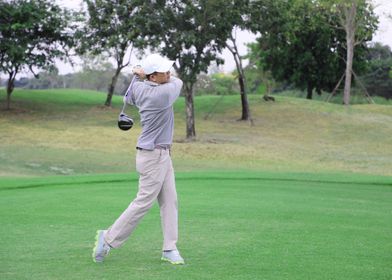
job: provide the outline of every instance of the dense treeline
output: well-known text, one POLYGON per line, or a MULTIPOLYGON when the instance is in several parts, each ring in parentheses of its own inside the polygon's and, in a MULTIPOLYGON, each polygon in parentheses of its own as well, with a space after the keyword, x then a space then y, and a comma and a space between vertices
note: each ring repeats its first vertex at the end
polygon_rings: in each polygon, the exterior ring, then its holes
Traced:
MULTIPOLYGON (((107 92, 114 68, 112 64, 106 61, 101 62, 85 60, 83 69, 81 71, 60 76, 56 67, 50 71, 46 71, 39 73, 38 79, 33 77, 29 78, 23 77, 15 81, 15 87, 34 89, 63 88, 72 88, 89 89, 103 92, 107 92)), ((378 43, 368 45, 365 56, 366 58, 366 67, 363 71, 363 75, 359 77, 371 96, 380 96, 388 99, 392 99, 392 52, 389 46, 378 43)), ((204 73, 200 74, 195 85, 195 95, 236 95, 240 91, 239 86, 236 80, 236 72, 230 73, 223 73, 217 69, 211 69, 213 70, 210 74, 204 73)), ((265 94, 268 89, 267 85, 272 83, 276 86, 272 89, 275 93, 288 88, 295 88, 295 86, 288 81, 276 83, 261 70, 257 69, 255 62, 251 60, 245 69, 245 74, 248 85, 249 93, 265 94)), ((130 75, 126 73, 120 73, 114 92, 117 95, 123 95, 131 79, 130 75)), ((3 80, 1 84, 6 86, 6 80, 3 80)))
POLYGON ((391 68, 389 48, 382 46, 368 46, 379 23, 369 0, 236 0, 232 1, 222 0, 127 1, 83 0, 84 6, 80 11, 72 11, 61 7, 52 0, 5 0, 0 2, 0 72, 6 75, 6 108, 10 109, 11 95, 16 85, 33 88, 50 87, 75 87, 105 90, 107 94, 104 104, 110 107, 113 94, 122 93, 129 78, 122 71, 131 64, 129 53, 136 50, 141 53, 147 49, 157 52, 175 61, 174 69, 184 82, 183 93, 185 97, 187 125, 186 130, 188 139, 195 138, 193 95, 211 92, 222 95, 237 92, 241 95, 242 114, 241 120, 252 121, 246 93, 263 90, 268 94, 280 87, 294 87, 307 91, 307 98, 312 99, 314 92, 320 95, 324 92, 342 93, 343 104, 349 105, 352 84, 366 84, 370 95, 378 94, 390 98, 391 68), (114 62, 98 68, 87 65, 78 73, 60 76, 53 67, 56 59, 69 59, 72 55, 110 58, 114 62), (237 29, 248 30, 258 35, 256 42, 250 48, 247 57, 252 62, 244 69, 243 57, 239 55, 235 33, 237 29), (232 54, 236 64, 235 72, 226 76, 217 74, 210 76, 203 75, 213 63, 219 66, 224 62, 221 56, 223 48, 228 48, 232 54), (39 81, 17 79, 17 75, 24 70, 29 70, 39 81), (234 79, 238 85, 232 84, 234 79))
POLYGON ((367 89, 371 95, 381 96, 388 99, 392 99, 392 52, 390 46, 384 46, 379 43, 377 43, 369 48, 366 56, 367 62, 367 70, 363 76, 363 81, 367 89))

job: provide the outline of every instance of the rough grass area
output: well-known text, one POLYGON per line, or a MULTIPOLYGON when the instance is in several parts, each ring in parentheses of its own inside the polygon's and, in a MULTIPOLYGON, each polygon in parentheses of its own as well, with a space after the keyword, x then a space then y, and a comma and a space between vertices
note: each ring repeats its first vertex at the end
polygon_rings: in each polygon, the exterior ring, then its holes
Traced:
MULTIPOLYGON (((287 172, 351 172, 372 174, 391 175, 392 157, 392 111, 389 105, 357 105, 346 107, 340 105, 302 99, 278 96, 276 102, 264 102, 259 95, 249 95, 253 124, 238 121, 241 110, 239 96, 204 96, 195 98, 197 141, 192 143, 185 142, 184 101, 181 97, 175 105, 176 122, 175 141, 173 148, 173 158, 177 170, 265 170, 287 172)), ((68 90, 16 90, 12 98, 13 111, 0 110, 0 176, 12 176, 127 172, 134 169, 134 157, 137 138, 140 132, 137 113, 134 108, 127 110, 136 120, 136 125, 128 132, 120 131, 117 127, 116 120, 122 105, 121 97, 115 96, 113 108, 102 107, 105 95, 96 91, 68 90)), ((0 95, 0 107, 3 107, 4 91, 0 95)))
POLYGON ((137 174, 118 175, 63 176, 19 179, 0 179, 0 211, 2 215, 0 249, 0 279, 211 279, 340 279, 345 280, 392 279, 392 230, 391 223, 392 203, 392 182, 391 177, 294 174, 250 172, 236 173, 203 173, 177 173, 177 186, 180 205, 180 240, 178 245, 186 261, 186 266, 174 266, 160 261, 161 237, 159 212, 156 204, 123 247, 113 251, 103 264, 92 263, 91 254, 96 229, 108 227, 126 207, 137 191, 137 174))
MULTIPOLYGON (((371 104, 388 105, 392 105, 392 99, 388 99, 378 96, 374 96, 368 97, 363 90, 356 88, 351 91, 350 104, 356 104, 354 105, 363 104, 371 104)), ((332 103, 337 104, 343 104, 343 89, 339 93, 332 97, 329 92, 323 92, 321 96, 316 93, 313 94, 312 99, 318 101, 323 101, 332 103)), ((277 95, 283 96, 300 98, 304 99, 307 95, 307 91, 295 90, 284 90, 286 91, 278 92, 274 93, 273 96, 277 95)))

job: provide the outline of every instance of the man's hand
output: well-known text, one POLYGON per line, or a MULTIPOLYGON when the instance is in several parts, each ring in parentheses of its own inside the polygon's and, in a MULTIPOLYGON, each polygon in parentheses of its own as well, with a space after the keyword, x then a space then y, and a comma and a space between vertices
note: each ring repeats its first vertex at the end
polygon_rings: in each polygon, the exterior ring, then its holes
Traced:
POLYGON ((145 79, 146 76, 143 69, 139 66, 135 66, 132 70, 133 74, 137 75, 140 79, 145 79))

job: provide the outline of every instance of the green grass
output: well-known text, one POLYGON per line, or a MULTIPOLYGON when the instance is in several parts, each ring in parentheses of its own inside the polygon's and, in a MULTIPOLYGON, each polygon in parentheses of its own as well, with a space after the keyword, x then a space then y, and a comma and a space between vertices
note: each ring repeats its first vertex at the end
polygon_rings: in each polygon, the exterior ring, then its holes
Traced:
POLYGON ((124 246, 113 251, 103 264, 94 264, 91 259, 91 251, 94 241, 95 230, 109 226, 127 206, 137 190, 136 174, 120 175, 65 176, 18 179, 0 179, 0 210, 2 214, 0 268, 0 279, 342 279, 392 279, 392 229, 391 225, 392 203, 392 181, 390 177, 304 174, 290 174, 259 172, 245 172, 238 174, 223 172, 181 173, 177 174, 180 215, 180 240, 178 245, 187 262, 186 266, 173 266, 160 261, 161 236, 158 206, 154 206, 124 246))
MULTIPOLYGON (((195 99, 197 138, 195 142, 185 142, 184 101, 181 97, 175 105, 176 127, 172 154, 176 173, 180 212, 180 249, 187 262, 185 266, 176 267, 160 262, 161 236, 158 206, 154 206, 124 247, 113 251, 102 265, 92 263, 91 254, 96 229, 108 227, 128 205, 137 191, 137 177, 134 164, 135 147, 140 128, 135 108, 129 111, 137 122, 130 132, 120 131, 115 124, 121 105, 121 97, 114 96, 113 108, 102 108, 105 95, 90 91, 68 90, 15 90, 11 111, 0 110, 0 209, 2 225, 0 229, 0 279, 291 279, 392 279, 392 245, 392 172, 392 111, 389 105, 357 105, 346 107, 340 105, 281 96, 273 103, 264 102, 258 94, 249 96, 254 125, 237 121, 241 110, 239 96, 202 96, 195 99)), ((0 108, 4 102, 4 91, 0 91, 0 108)))

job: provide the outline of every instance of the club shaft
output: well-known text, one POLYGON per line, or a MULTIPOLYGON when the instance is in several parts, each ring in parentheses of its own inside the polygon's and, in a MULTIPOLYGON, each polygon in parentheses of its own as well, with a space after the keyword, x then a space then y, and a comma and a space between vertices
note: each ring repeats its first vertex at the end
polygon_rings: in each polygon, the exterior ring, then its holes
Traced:
POLYGON ((129 86, 128 87, 125 93, 125 99, 123 101, 124 105, 123 103, 123 107, 121 113, 124 113, 124 111, 127 105, 127 101, 126 103, 127 97, 128 95, 130 90, 134 83, 136 79, 136 75, 134 73, 133 76, 129 86))

